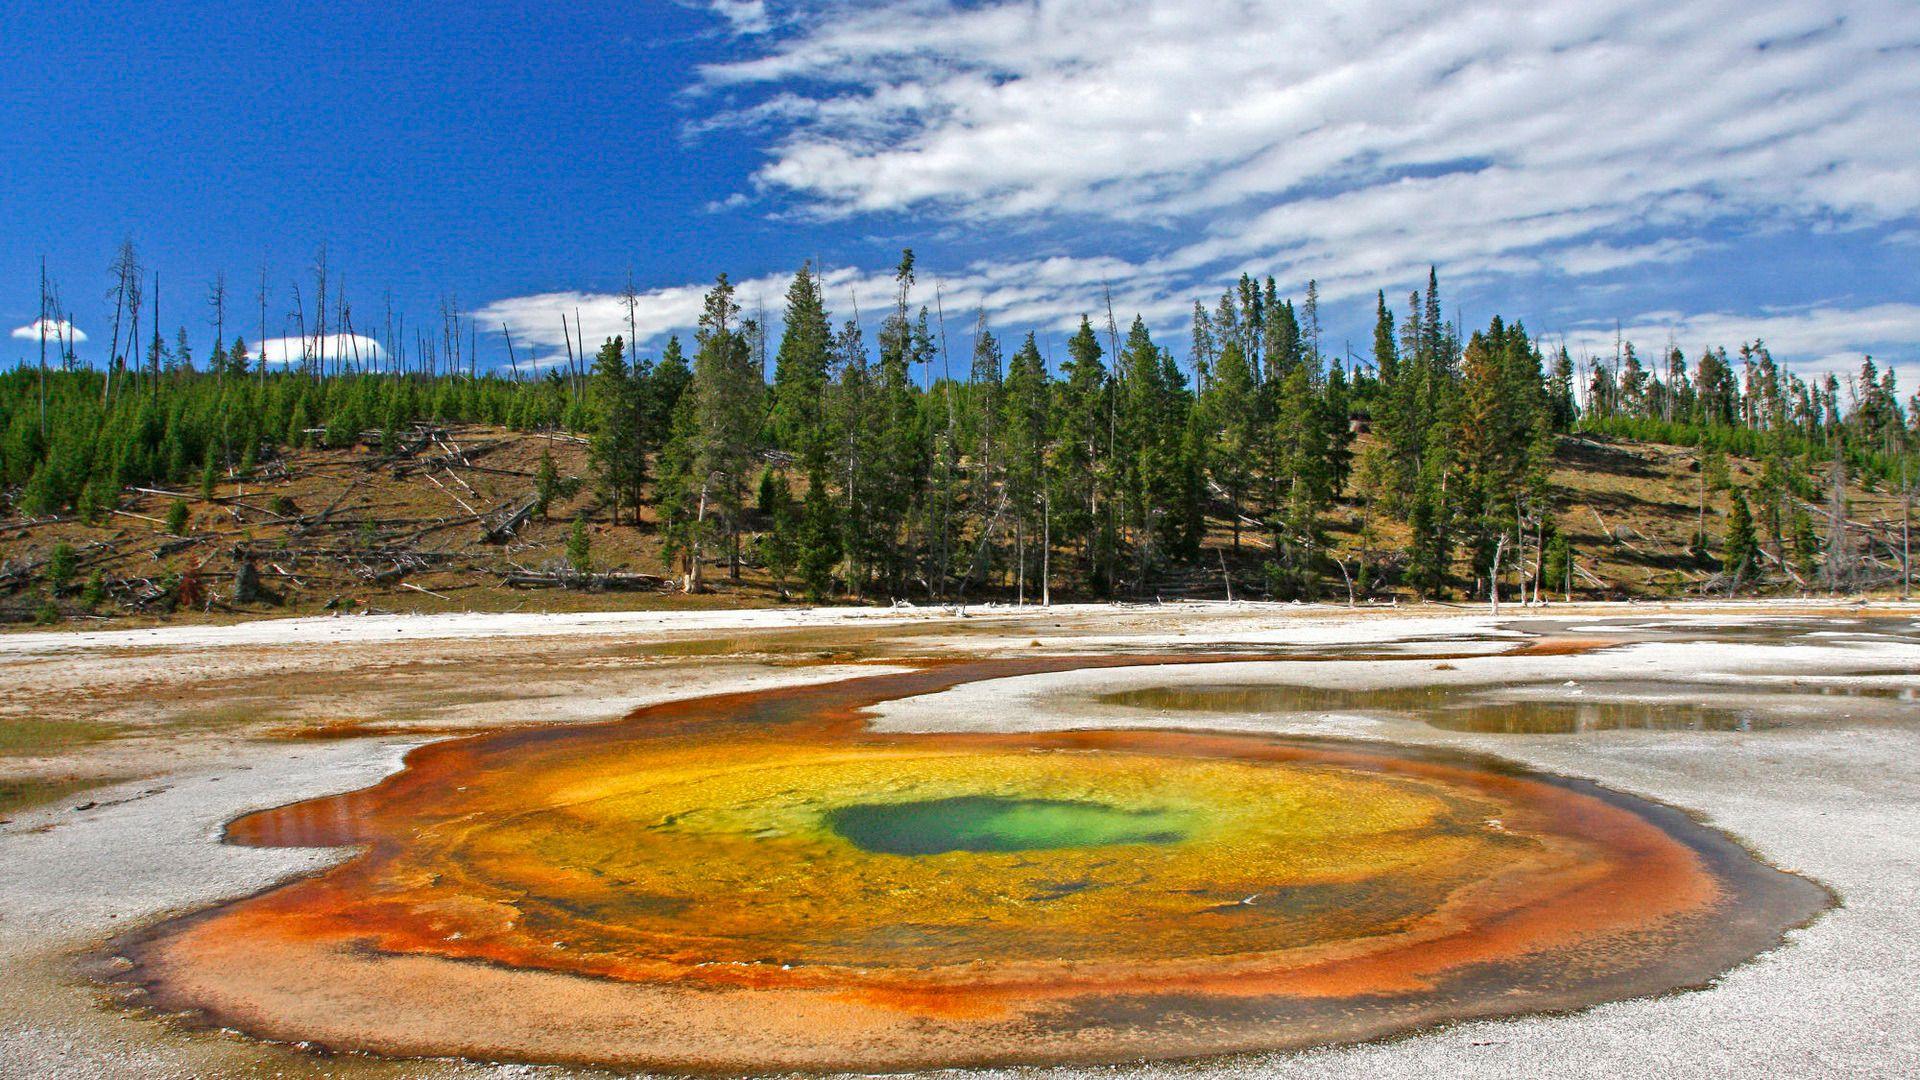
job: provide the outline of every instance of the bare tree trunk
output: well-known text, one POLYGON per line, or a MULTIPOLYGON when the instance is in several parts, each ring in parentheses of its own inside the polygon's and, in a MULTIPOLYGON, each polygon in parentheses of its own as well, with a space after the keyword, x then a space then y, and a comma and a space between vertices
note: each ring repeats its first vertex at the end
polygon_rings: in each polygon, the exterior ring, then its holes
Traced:
POLYGON ((266 350, 268 283, 268 271, 263 263, 257 295, 260 311, 260 333, 256 345, 256 350, 259 354, 258 371, 260 384, 264 384, 267 366, 266 350))
POLYGON ((39 413, 41 436, 44 441, 47 431, 47 395, 46 382, 47 372, 46 355, 47 287, 45 259, 44 254, 41 259, 39 316, 36 326, 39 338, 39 413))
POLYGON ((1903 464, 1904 493, 1902 525, 1902 600, 1910 599, 1912 579, 1911 564, 1911 524, 1914 490, 1914 481, 1911 475, 1911 456, 1903 464))
POLYGON ((1043 542, 1042 565, 1042 606, 1051 607, 1050 590, 1050 494, 1043 499, 1043 542))
POLYGON ((216 336, 215 347, 225 350, 224 329, 224 318, 226 303, 226 291, 224 270, 216 273, 216 279, 210 288, 209 304, 214 308, 216 336))
POLYGON ((703 589, 702 570, 702 542, 708 502, 708 483, 703 481, 697 509, 695 527, 689 548, 689 566, 684 581, 683 590, 690 594, 699 592, 703 589))
POLYGON ((1535 560, 1533 566, 1533 603, 1537 606, 1541 601, 1541 591, 1544 574, 1544 532, 1545 510, 1536 522, 1535 544, 1534 548, 1535 560))
POLYGON ((1490 612, 1495 615, 1499 614, 1500 596, 1499 575, 1507 539, 1503 529, 1497 541, 1488 580, 1489 588, 1490 612))
MULTIPOLYGON (((130 238, 124 240, 114 263, 116 304, 112 342, 107 359, 107 375, 103 392, 103 405, 110 401, 116 365, 121 366, 121 332, 123 312, 137 307, 139 291, 139 269, 135 250, 130 238)), ((136 326, 131 329, 131 349, 137 352, 138 331, 136 326)))
POLYGON ((160 317, 160 295, 159 276, 156 270, 153 281, 153 339, 150 351, 151 368, 153 381, 152 392, 154 396, 158 396, 160 384, 160 351, 161 340, 160 317))
POLYGON ((1025 520, 1023 511, 1020 519, 1016 524, 1016 591, 1017 605, 1023 607, 1026 602, 1027 557, 1026 546, 1025 520))
POLYGON ((569 387, 570 391, 574 389, 574 352, 571 328, 562 312, 563 339, 566 344, 568 364, 567 368, 569 387))

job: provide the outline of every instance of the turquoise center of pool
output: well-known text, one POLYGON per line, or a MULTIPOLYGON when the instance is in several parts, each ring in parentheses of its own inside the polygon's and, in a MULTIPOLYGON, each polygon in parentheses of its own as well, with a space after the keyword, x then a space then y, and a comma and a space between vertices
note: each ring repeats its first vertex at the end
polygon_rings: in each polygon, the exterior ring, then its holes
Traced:
POLYGON ((866 852, 896 855, 933 855, 954 852, 998 853, 1129 844, 1170 844, 1187 838, 1188 813, 1174 810, 1130 810, 1081 801, 965 796, 911 802, 855 804, 829 811, 826 822, 834 832, 866 852))

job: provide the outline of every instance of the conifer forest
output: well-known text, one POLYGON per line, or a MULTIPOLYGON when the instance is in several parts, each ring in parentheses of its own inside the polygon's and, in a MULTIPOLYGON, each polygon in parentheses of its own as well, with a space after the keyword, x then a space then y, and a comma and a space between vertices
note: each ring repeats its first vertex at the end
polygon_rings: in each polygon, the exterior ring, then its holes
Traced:
POLYGON ((0 379, 0 551, 14 618, 251 602, 262 565, 330 557, 387 586, 442 561, 433 520, 380 520, 276 497, 273 487, 311 450, 356 453, 361 485, 416 464, 457 426, 541 447, 531 468, 494 470, 518 486, 495 506, 457 500, 491 543, 510 546, 530 521, 564 515, 551 554, 494 564, 486 574, 587 591, 640 583, 664 593, 726 591, 751 578, 782 600, 922 603, 1188 596, 1365 602, 1634 595, 1636 586, 1596 574, 1596 547, 1635 544, 1634 525, 1579 515, 1554 468, 1606 473, 1624 445, 1673 447, 1684 467, 1654 476, 1656 499, 1693 518, 1685 540, 1662 552, 1666 595, 1908 590, 1920 406, 1867 356, 1855 372, 1808 380, 1776 363, 1761 340, 1689 355, 1619 342, 1614 355, 1576 358, 1512 318, 1464 328, 1449 320, 1438 273, 1404 297, 1378 293, 1370 347, 1338 353, 1323 338, 1315 283, 1293 298, 1249 274, 1194 310, 1180 341, 1110 308, 1084 314, 1064 339, 935 309, 917 286, 913 252, 903 252, 877 333, 829 306, 812 267, 794 273, 775 332, 745 314, 725 274, 708 290, 696 334, 642 353, 625 334, 569 346, 565 362, 536 369, 512 353, 480 360, 473 325, 451 309, 431 336, 387 317, 366 357, 325 345, 353 332, 352 308, 328 291, 322 254, 294 362, 270 364, 252 352, 220 281, 209 294, 210 333, 159 329, 130 244, 113 264, 111 365, 82 365, 58 334, 0 379), (135 580, 113 570, 131 527, 172 559, 135 580), (630 535, 620 573, 594 553, 630 535), (225 502, 224 521, 193 510, 225 502))

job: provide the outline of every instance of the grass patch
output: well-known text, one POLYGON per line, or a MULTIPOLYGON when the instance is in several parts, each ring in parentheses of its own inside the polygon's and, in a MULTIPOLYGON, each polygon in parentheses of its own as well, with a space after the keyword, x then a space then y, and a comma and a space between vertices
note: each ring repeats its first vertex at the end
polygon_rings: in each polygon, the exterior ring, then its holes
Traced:
POLYGON ((13 778, 0 780, 0 816, 9 815, 86 791, 116 783, 119 778, 64 779, 13 778))
POLYGON ((96 721, 25 718, 0 719, 0 756, 41 756, 114 738, 121 733, 117 726, 96 721))

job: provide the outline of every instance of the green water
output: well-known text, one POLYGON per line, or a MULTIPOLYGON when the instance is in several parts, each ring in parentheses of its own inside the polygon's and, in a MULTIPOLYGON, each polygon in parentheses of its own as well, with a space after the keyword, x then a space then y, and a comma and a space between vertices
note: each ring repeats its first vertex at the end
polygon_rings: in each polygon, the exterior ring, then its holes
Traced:
POLYGON ((830 811, 826 818, 832 830, 861 849, 879 854, 928 855, 952 852, 1004 852, 1144 843, 1167 844, 1186 838, 1187 814, 1171 810, 1126 810, 1090 802, 967 796, 913 802, 856 804, 830 811))

